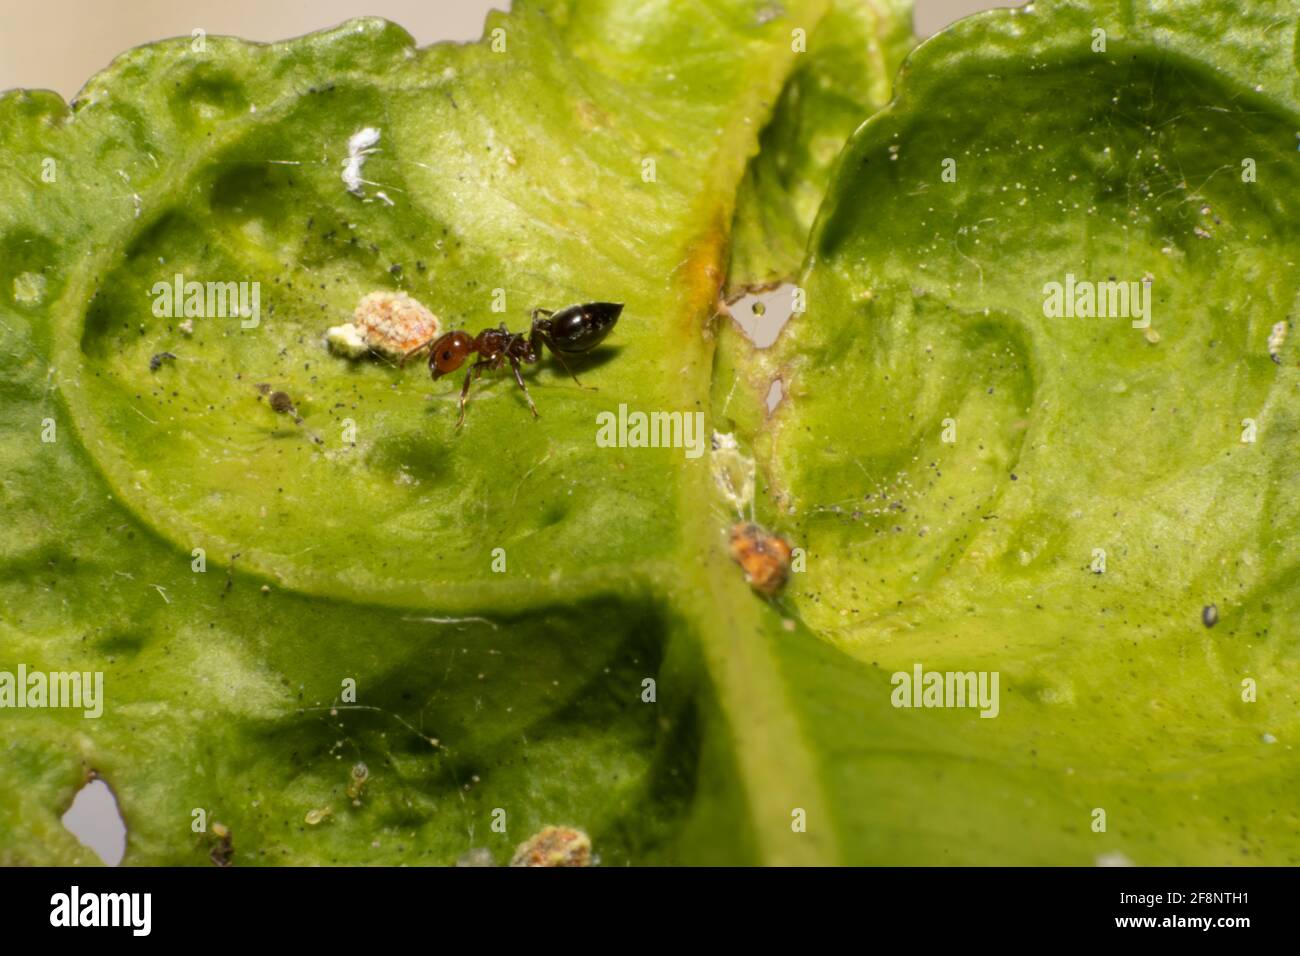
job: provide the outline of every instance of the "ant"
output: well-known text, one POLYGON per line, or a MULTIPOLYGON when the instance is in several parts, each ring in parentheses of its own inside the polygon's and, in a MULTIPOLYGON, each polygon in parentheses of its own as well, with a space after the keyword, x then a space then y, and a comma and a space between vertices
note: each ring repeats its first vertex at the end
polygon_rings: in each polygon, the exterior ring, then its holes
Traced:
POLYGON ((624 306, 620 303, 597 302, 571 306, 556 312, 544 309, 533 309, 531 329, 527 334, 510 332, 503 322, 499 328, 486 328, 473 337, 463 330, 448 332, 433 340, 422 343, 406 353, 402 361, 431 345, 428 363, 433 380, 458 370, 472 354, 477 353, 478 359, 468 370, 460 396, 460 413, 456 428, 463 427, 470 384, 486 370, 498 370, 507 360, 535 418, 540 417, 521 374, 521 363, 535 364, 542 356, 542 345, 546 346, 579 386, 583 387, 564 359, 591 351, 605 339, 616 323, 624 306))

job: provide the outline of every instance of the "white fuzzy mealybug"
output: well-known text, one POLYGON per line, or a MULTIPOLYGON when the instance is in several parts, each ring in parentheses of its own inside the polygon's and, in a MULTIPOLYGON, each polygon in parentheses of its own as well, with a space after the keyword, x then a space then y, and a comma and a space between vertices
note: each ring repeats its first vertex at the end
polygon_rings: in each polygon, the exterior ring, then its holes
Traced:
POLYGON ((563 826, 546 826, 539 832, 518 846, 510 863, 510 867, 585 867, 593 864, 591 841, 587 834, 574 828, 563 826))
POLYGON ((363 164, 381 138, 380 130, 367 126, 353 134, 348 140, 348 156, 343 162, 342 179, 349 192, 356 196, 364 196, 363 184, 365 183, 361 174, 363 164))
POLYGON ((355 311, 353 322, 327 329, 326 340, 332 351, 350 358, 357 358, 370 351, 391 359, 400 359, 412 350, 436 337, 440 329, 440 320, 424 305, 404 292, 376 291, 362 297, 355 311))
POLYGON ((733 434, 729 433, 719 433, 715 431, 712 437, 711 469, 716 486, 721 494, 735 509, 738 516, 743 517, 748 513, 752 514, 755 490, 755 464, 753 459, 742 452, 733 434))
POLYGON ((1282 320, 1273 325, 1268 341, 1268 352, 1272 360, 1277 364, 1281 364, 1281 350, 1286 338, 1289 324, 1287 320, 1282 320))
POLYGON ((329 328, 326 333, 326 340, 331 351, 349 358, 359 358, 370 350, 359 328, 351 323, 329 328))

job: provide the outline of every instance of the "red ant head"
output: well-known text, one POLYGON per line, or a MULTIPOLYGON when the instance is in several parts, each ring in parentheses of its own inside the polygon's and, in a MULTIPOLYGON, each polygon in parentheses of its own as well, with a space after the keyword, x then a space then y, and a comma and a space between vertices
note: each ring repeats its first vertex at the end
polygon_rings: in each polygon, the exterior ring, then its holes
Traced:
POLYGON ((459 369, 470 355, 475 351, 473 338, 464 331, 458 330, 444 334, 433 343, 429 357, 429 365, 433 379, 437 379, 443 375, 452 373, 459 369))

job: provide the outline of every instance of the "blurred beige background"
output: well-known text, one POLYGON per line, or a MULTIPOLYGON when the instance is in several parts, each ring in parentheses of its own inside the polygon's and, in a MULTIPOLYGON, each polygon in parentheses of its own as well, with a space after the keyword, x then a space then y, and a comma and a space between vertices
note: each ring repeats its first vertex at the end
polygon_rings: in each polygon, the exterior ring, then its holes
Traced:
MULTIPOLYGON (((53 89, 70 100, 89 77, 107 65, 119 52, 148 41, 190 34, 194 28, 261 41, 285 39, 330 26, 357 15, 380 15, 400 24, 422 45, 439 40, 469 40, 478 38, 488 9, 508 9, 509 0, 38 0, 0 0, 0 91, 16 87, 53 89)), ((1014 4, 1017 0, 915 0, 917 33, 925 37, 960 17, 981 9, 1014 4)))

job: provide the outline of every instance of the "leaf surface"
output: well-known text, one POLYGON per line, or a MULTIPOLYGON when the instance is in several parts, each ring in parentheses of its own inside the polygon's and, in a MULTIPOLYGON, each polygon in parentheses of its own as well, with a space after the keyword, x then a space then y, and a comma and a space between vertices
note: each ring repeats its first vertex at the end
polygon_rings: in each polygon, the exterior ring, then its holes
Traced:
MULTIPOLYGON (((489 846, 498 860, 547 822, 588 829, 605 863, 649 862, 668 852, 690 806, 708 679, 686 649, 671 663, 669 634, 686 632, 671 601, 685 557, 718 544, 693 526, 708 464, 677 449, 598 448, 597 413, 628 407, 689 413, 704 408, 712 344, 704 329, 717 296, 736 185, 790 64, 790 22, 818 22, 820 3, 792 3, 774 20, 740 2, 712 4, 706 16, 678 5, 529 3, 489 19, 481 44, 417 49, 399 27, 369 19, 284 44, 172 41, 131 50, 85 88, 71 111, 53 94, 13 92, 0 101, 0 196, 6 471, 3 564, 5 660, 36 670, 104 671, 106 714, 95 721, 68 710, 5 710, 5 862, 87 862, 90 854, 57 824, 75 789, 93 772, 115 788, 129 832, 127 863, 206 863, 215 837, 191 830, 195 809, 232 830, 237 863, 450 862, 471 846, 489 846), (527 379, 544 417, 534 423, 512 380, 488 375, 474 392, 465 429, 455 432, 457 381, 433 383, 420 363, 349 362, 326 351, 323 337, 369 291, 407 290, 453 327, 525 326, 530 309, 601 299, 626 303, 610 345, 578 368, 588 390, 546 365, 527 379), (193 318, 157 315, 158 288, 183 280, 260 283, 260 315, 193 318), (350 139, 367 128, 379 132, 356 194, 343 179, 350 139), (641 702, 643 680, 679 668, 653 708, 641 702), (346 792, 356 762, 370 771, 359 801, 346 792), (290 396, 292 415, 270 408, 270 389, 290 396), (502 808, 507 832, 489 829, 502 808)), ((711 839, 711 853, 744 852, 743 814, 711 839)))
POLYGON ((1300 857, 1295 761, 1300 511, 1291 492, 1300 464, 1297 352, 1289 338, 1273 360, 1268 343, 1289 329, 1297 308, 1297 81, 1292 52, 1297 26, 1293 5, 1260 3, 1248 10, 1209 3, 1048 4, 975 16, 922 45, 905 65, 897 99, 850 139, 815 229, 803 280, 808 306, 767 353, 751 350, 733 330, 720 355, 715 407, 760 453, 769 519, 807 549, 807 568, 786 597, 824 645, 791 643, 784 674, 804 719, 846 857, 879 863, 1180 864, 1295 863, 1300 857), (990 720, 968 710, 891 707, 890 697, 920 665, 927 672, 1000 674, 1000 712, 990 720), (1138 315, 1048 317, 1049 286, 1068 279, 1150 290, 1149 329, 1138 315), (758 410, 775 376, 786 394, 770 420, 758 410))

